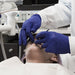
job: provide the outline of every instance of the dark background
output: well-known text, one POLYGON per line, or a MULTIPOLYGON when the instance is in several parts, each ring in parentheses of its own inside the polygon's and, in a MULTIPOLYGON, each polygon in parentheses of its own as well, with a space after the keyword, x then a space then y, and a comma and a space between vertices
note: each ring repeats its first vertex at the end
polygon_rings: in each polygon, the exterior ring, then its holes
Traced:
POLYGON ((58 0, 24 0, 23 3, 25 5, 38 4, 54 4, 58 2, 58 0))

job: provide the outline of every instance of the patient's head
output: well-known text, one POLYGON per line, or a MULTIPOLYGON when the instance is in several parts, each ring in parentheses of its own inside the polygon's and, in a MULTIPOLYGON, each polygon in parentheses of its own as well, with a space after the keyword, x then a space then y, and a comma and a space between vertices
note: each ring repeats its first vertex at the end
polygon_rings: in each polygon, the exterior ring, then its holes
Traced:
POLYGON ((43 49, 42 50, 41 45, 37 45, 33 43, 29 42, 26 47, 25 52, 25 54, 26 62, 33 63, 49 63, 58 62, 57 55, 53 53, 49 53, 45 52, 45 49, 43 49))

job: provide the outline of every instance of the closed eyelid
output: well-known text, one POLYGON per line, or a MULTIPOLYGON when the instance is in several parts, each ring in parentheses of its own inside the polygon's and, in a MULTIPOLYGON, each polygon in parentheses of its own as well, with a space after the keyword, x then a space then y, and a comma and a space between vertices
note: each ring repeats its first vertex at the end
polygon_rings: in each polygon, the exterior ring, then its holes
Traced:
POLYGON ((36 45, 39 49, 43 49, 38 45, 36 43, 36 45))

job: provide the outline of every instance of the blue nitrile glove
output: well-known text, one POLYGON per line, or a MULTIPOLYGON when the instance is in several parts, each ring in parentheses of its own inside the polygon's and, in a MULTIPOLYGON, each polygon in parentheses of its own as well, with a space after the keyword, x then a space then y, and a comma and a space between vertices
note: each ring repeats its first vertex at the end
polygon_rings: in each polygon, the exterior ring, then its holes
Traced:
POLYGON ((1 15, 0 13, 0 17, 1 19, 1 15))
POLYGON ((22 28, 20 32, 19 41, 19 45, 23 45, 21 44, 26 45, 27 43, 27 38, 28 36, 33 43, 34 39, 32 33, 33 31, 33 33, 37 31, 38 27, 39 29, 41 25, 41 19, 40 15, 36 14, 32 16, 30 17, 32 18, 30 18, 23 23, 22 28))
POLYGON ((71 53, 70 52, 69 41, 68 36, 66 36, 62 34, 54 32, 51 32, 46 31, 39 33, 36 35, 36 39, 38 39, 34 42, 37 44, 39 44, 43 43, 42 48, 46 48, 45 51, 48 52, 59 54, 71 53))

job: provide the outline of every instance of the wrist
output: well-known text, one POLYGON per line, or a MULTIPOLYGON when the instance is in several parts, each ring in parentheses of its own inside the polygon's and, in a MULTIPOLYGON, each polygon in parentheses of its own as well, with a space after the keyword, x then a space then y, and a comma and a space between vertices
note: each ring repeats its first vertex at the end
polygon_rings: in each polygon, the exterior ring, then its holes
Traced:
POLYGON ((35 16, 39 18, 41 22, 41 16, 39 14, 35 14, 31 16, 35 16))

